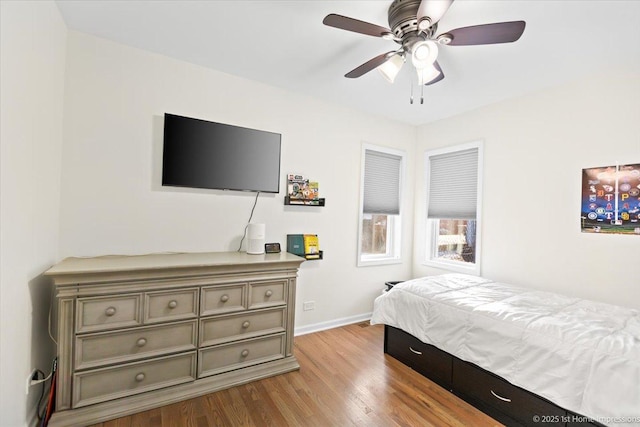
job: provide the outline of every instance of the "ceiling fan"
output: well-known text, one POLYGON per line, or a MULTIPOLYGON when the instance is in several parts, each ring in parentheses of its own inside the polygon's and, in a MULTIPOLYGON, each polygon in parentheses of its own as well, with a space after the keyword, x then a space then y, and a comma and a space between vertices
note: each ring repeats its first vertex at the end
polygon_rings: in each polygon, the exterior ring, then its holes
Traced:
POLYGON ((377 68, 388 81, 392 83, 409 55, 418 75, 418 84, 422 86, 434 84, 445 78, 437 59, 439 45, 460 46, 493 44, 515 42, 524 33, 525 21, 502 22, 458 28, 436 35, 438 23, 451 6, 454 0, 394 0, 388 9, 388 22, 391 29, 337 14, 328 14, 322 22, 328 26, 394 41, 400 45, 399 49, 381 54, 362 64, 346 74, 346 78, 357 78, 372 70, 377 68))

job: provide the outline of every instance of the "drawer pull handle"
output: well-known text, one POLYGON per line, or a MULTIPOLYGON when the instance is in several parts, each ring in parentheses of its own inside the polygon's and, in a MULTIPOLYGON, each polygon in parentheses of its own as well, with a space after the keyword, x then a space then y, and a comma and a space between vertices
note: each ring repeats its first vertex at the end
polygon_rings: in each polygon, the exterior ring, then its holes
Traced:
POLYGON ((420 355, 424 354, 423 353, 419 351, 415 350, 411 347, 409 347, 409 350, 415 354, 420 355))
POLYGON ((221 296, 220 301, 224 303, 228 301, 229 300, 229 296, 225 294, 221 296))
POLYGON ((250 322, 249 321, 245 321, 244 323, 243 321, 242 328, 246 329, 249 328, 250 324, 250 322))
POLYGON ((241 352, 241 357, 246 358, 249 354, 249 350, 246 349, 241 352))
POLYGON ((144 381, 145 377, 146 377, 144 373, 140 373, 135 376, 135 380, 138 382, 140 382, 144 381))
POLYGON ((146 345, 147 341, 145 338, 139 338, 136 343, 136 344, 138 347, 142 347, 146 345))
POLYGON ((490 390, 491 394, 498 399, 509 403, 511 402, 511 399, 506 398, 502 397, 497 394, 492 390, 490 390))
POLYGON ((105 311, 105 315, 109 317, 113 316, 116 312, 116 308, 112 306, 109 306, 105 311))
POLYGON ((267 298, 272 296, 273 294, 274 293, 270 290, 267 290, 265 293, 265 295, 267 298))
POLYGON ((168 303, 168 307, 171 309, 173 309, 177 307, 178 303, 176 300, 172 300, 168 303))

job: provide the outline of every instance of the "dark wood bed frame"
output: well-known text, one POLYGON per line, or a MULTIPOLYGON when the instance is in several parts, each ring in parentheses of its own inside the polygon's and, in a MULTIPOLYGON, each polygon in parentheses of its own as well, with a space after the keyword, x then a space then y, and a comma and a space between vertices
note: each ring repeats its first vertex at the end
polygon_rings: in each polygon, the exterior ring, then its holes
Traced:
POLYGON ((384 352, 398 360, 507 426, 529 426, 533 427, 552 426, 571 427, 604 426, 586 417, 570 412, 535 394, 514 385, 500 377, 473 364, 462 360, 429 344, 424 343, 413 336, 399 329, 385 325, 384 352))

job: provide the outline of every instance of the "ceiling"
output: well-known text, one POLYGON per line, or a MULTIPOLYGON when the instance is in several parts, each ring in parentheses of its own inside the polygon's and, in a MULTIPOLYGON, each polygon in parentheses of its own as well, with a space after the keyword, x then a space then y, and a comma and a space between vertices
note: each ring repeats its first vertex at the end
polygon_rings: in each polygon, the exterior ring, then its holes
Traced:
POLYGON ((324 26, 321 21, 328 13, 335 13, 387 27, 387 9, 392 1, 312 1, 308 0, 270 1, 184 1, 58 0, 57 4, 69 29, 76 30, 281 88, 401 122, 418 125, 454 115, 505 99, 519 96, 590 74, 621 66, 640 72, 640 1, 554 0, 456 0, 440 22, 437 34, 459 27, 504 21, 523 20, 528 24, 523 35, 516 43, 482 46, 441 46, 438 60, 446 77, 443 81, 424 88, 424 104, 419 104, 419 89, 414 88, 414 105, 409 103, 413 73, 407 63, 392 86, 375 70, 357 79, 347 79, 343 75, 373 57, 397 48, 394 42, 324 26))

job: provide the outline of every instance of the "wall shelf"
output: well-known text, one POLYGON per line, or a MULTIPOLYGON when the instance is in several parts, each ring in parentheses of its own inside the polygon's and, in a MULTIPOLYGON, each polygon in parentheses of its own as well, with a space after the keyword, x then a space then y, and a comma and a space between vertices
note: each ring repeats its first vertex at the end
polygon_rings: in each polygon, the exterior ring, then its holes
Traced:
POLYGON ((322 260, 323 258, 323 252, 322 250, 317 253, 313 254, 306 254, 305 253, 304 258, 309 261, 318 260, 322 260))
POLYGON ((285 205, 300 206, 308 206, 325 207, 325 198, 313 199, 293 199, 288 196, 285 196, 284 203, 285 205))
POLYGON ((301 257, 302 257, 309 261, 322 260, 323 258, 323 252, 322 250, 317 253, 312 253, 301 255, 303 254, 297 254, 292 252, 288 252, 301 257))

